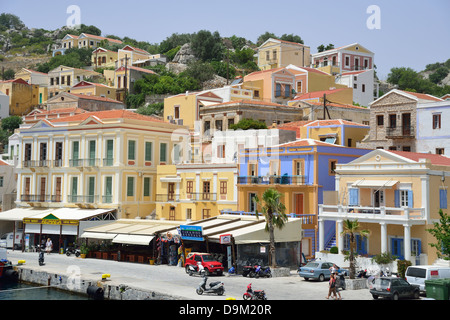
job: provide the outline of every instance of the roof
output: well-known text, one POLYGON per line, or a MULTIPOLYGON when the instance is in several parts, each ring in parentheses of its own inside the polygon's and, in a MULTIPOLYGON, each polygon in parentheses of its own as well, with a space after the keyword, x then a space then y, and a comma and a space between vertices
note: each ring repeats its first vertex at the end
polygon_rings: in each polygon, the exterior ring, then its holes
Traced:
POLYGON ((412 92, 401 90, 399 90, 406 94, 411 95, 419 99, 423 100, 440 101, 444 101, 443 99, 433 96, 429 94, 420 93, 412 92))
POLYGON ((16 83, 29 85, 26 81, 20 78, 16 79, 6 80, 0 81, 0 84, 12 83, 16 83))
POLYGON ((450 166, 450 158, 441 155, 428 153, 421 153, 402 151, 386 150, 386 151, 403 157, 417 162, 421 159, 428 159, 434 165, 441 165, 450 166))
POLYGON ((72 93, 62 92, 64 93, 61 93, 48 100, 48 101, 57 100, 58 96, 62 95, 71 95, 80 99, 91 100, 92 100, 107 102, 115 103, 124 104, 120 101, 104 97, 94 96, 90 96, 82 94, 72 93))
POLYGON ((294 73, 299 73, 310 72, 323 75, 330 76, 329 74, 325 72, 315 68, 307 67, 301 67, 290 64, 291 65, 286 66, 286 68, 290 71, 294 73))
POLYGON ((348 90, 351 88, 337 88, 337 89, 318 91, 316 91, 305 93, 301 95, 295 96, 293 100, 304 100, 318 98, 323 98, 324 94, 328 95, 346 90, 348 90))
POLYGON ((442 99, 428 94, 412 92, 397 89, 393 89, 377 99, 373 101, 369 104, 370 106, 377 103, 379 101, 384 98, 388 95, 395 93, 402 95, 406 97, 417 101, 421 100, 425 100, 431 102, 437 102, 446 101, 442 99))
POLYGON ((338 145, 324 142, 312 139, 300 139, 293 142, 289 142, 279 145, 279 147, 292 147, 311 146, 326 146, 343 147, 338 145))
POLYGON ((261 47, 267 43, 268 42, 279 42, 287 44, 300 46, 302 47, 306 45, 300 43, 288 41, 274 38, 270 38, 264 42, 260 47, 261 47))
POLYGON ((82 37, 80 36, 85 35, 87 37, 96 39, 101 40, 108 40, 109 42, 113 42, 121 44, 124 43, 121 41, 116 39, 108 38, 100 36, 89 34, 87 33, 83 33, 78 37, 82 37))
POLYGON ((357 126, 369 128, 369 126, 367 125, 363 125, 363 124, 350 121, 341 119, 333 119, 331 120, 318 120, 312 121, 304 125, 305 126, 327 126, 342 125, 357 126))
POLYGON ((247 100, 244 99, 240 100, 235 100, 227 102, 219 103, 211 105, 209 105, 214 107, 216 106, 235 105, 243 105, 245 104, 250 105, 267 106, 280 107, 284 107, 297 108, 296 106, 292 106, 274 103, 272 102, 268 102, 257 100, 247 100))
POLYGON ((71 87, 74 88, 85 86, 96 86, 108 88, 114 89, 113 88, 103 84, 90 82, 84 80, 71 87))
POLYGON ((130 119, 147 121, 156 122, 165 122, 160 119, 153 116, 149 116, 141 115, 137 113, 127 110, 108 110, 105 111, 88 112, 72 116, 55 119, 49 119, 49 121, 54 122, 81 122, 91 117, 96 117, 99 119, 117 119, 121 118, 126 119, 130 119))
POLYGON ((129 48, 133 51, 137 51, 136 52, 148 55, 150 55, 150 53, 142 49, 138 48, 128 45, 127 45, 120 50, 128 50, 125 48, 129 48))
MULTIPOLYGON (((352 109, 367 110, 369 111, 370 109, 364 107, 352 105, 336 103, 328 103, 327 101, 327 107, 345 108, 352 109)), ((301 101, 300 99, 300 101, 310 105, 323 106, 323 104, 322 102, 310 101, 301 101)))
MULTIPOLYGON (((137 71, 146 73, 153 74, 157 75, 157 73, 151 70, 134 66, 128 65, 127 67, 128 69, 137 71)), ((122 66, 115 70, 117 71, 121 71, 125 69, 125 68, 126 67, 122 66)))

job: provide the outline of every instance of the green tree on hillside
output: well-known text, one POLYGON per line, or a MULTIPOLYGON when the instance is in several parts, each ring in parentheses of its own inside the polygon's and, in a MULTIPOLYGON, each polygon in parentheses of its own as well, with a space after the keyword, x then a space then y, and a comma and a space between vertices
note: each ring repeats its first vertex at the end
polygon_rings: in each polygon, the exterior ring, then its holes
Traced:
POLYGON ((196 57, 205 62, 216 61, 222 60, 225 48, 222 42, 222 39, 218 31, 212 32, 205 30, 201 30, 192 37, 191 43, 191 47, 196 57))

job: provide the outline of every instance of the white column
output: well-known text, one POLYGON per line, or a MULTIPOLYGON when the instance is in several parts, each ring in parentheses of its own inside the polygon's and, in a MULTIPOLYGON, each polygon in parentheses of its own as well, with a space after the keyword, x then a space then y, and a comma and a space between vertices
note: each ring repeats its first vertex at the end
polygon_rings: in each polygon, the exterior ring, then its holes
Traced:
POLYGON ((318 219, 319 227, 319 251, 325 250, 324 249, 324 244, 325 246, 324 239, 324 234, 325 230, 324 225, 324 220, 322 219, 318 219))
POLYGON ((387 251, 387 226, 385 222, 381 222, 380 224, 381 228, 381 253, 386 253, 387 251))
POLYGON ((407 224, 404 224, 404 252, 405 250, 404 254, 405 260, 407 260, 411 261, 411 226, 407 224))
POLYGON ((340 254, 344 249, 344 235, 342 234, 343 230, 343 220, 338 220, 337 223, 337 230, 338 244, 338 248, 340 254))

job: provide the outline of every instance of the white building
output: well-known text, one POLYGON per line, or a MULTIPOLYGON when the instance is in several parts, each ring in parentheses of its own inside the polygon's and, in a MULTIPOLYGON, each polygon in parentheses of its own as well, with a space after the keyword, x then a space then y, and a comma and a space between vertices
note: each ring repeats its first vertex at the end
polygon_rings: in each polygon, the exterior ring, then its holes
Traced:
POLYGON ((7 118, 9 115, 9 96, 4 93, 1 90, 0 93, 0 119, 7 118))
POLYGON ((336 76, 336 83, 345 85, 353 89, 353 102, 366 107, 378 97, 378 84, 375 84, 374 79, 374 69, 366 69, 368 70, 363 70, 347 72, 343 72, 342 74, 336 76))
POLYGON ((446 123, 450 123, 450 100, 440 101, 442 102, 420 103, 417 106, 417 125, 416 148, 417 152, 439 154, 449 157, 450 155, 450 131, 446 125, 446 123))

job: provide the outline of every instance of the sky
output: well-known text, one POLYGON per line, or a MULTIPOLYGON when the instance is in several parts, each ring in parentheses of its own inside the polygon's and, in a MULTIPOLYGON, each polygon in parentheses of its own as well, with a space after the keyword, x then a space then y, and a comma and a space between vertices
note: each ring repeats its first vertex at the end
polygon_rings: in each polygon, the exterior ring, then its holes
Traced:
POLYGON ((357 43, 375 53, 375 62, 378 78, 385 80, 392 67, 408 67, 421 72, 427 64, 445 61, 450 58, 450 0, 444 0, 333 0, 309 1, 301 0, 286 0, 282 1, 268 0, 171 0, 167 1, 141 0, 120 1, 116 0, 52 0, 0 0, 0 12, 16 14, 28 28, 42 28, 48 30, 55 30, 73 21, 73 11, 66 12, 71 5, 79 6, 80 22, 86 25, 93 25, 102 30, 102 35, 110 34, 158 44, 174 33, 193 33, 201 30, 218 31, 222 37, 236 36, 243 37, 255 43, 258 37, 267 31, 279 36, 286 34, 299 35, 311 49, 311 53, 316 53, 318 45, 331 43, 337 47, 357 43), (376 10, 368 10, 375 6, 376 10))

